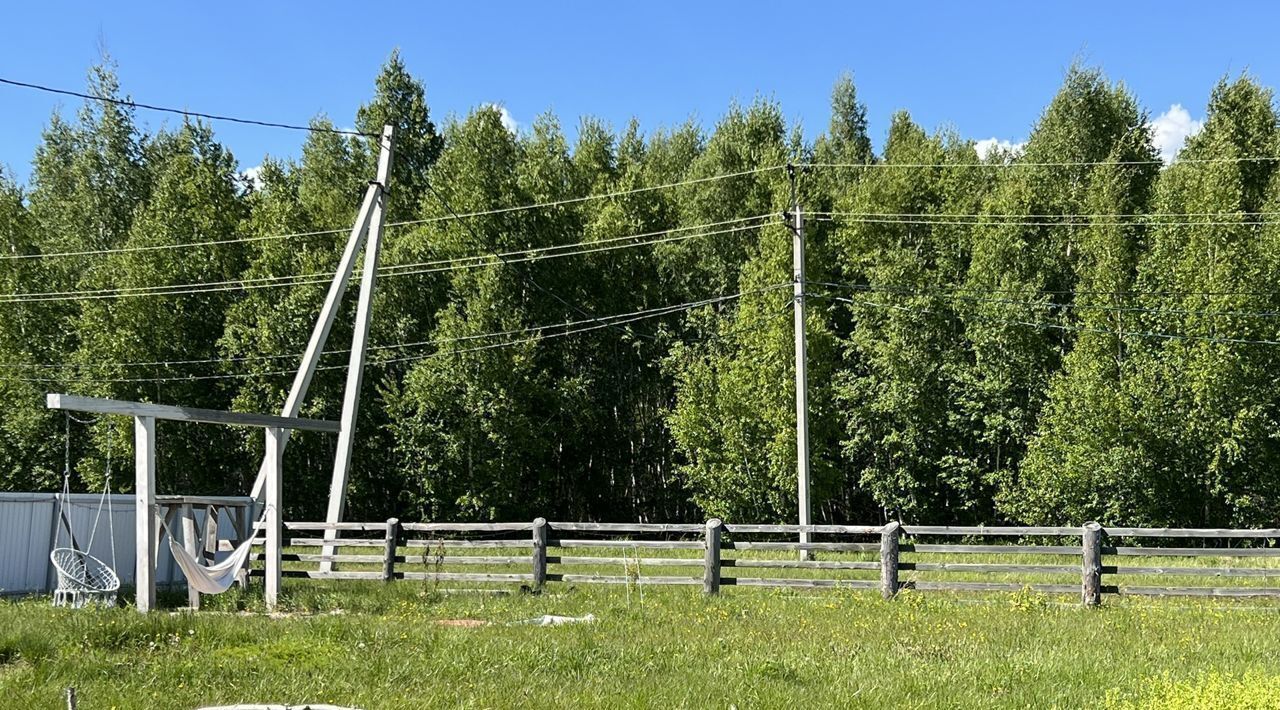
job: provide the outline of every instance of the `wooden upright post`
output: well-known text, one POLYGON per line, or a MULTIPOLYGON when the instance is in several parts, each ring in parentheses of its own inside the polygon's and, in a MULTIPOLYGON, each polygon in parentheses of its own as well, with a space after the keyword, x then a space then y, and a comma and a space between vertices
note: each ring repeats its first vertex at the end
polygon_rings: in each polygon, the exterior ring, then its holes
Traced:
POLYGON ((282 494, 282 449, 283 429, 275 427, 266 427, 265 432, 265 445, 264 460, 266 464, 265 495, 265 604, 268 611, 274 610, 279 600, 282 571, 282 518, 281 514, 282 494))
POLYGON ((547 522, 544 518, 540 517, 533 520, 532 539, 533 550, 532 555, 532 590, 536 593, 540 593, 545 586, 547 573, 547 522))
MULTIPOLYGON (((351 462, 373 300, 381 238, 387 207, 389 177, 393 155, 393 128, 389 125, 383 129, 376 181, 379 189, 371 217, 364 255, 363 270, 349 360, 340 425, 326 518, 328 524, 342 521, 345 505, 345 494, 351 462)), ((331 558, 336 548, 331 544, 326 544, 322 549, 321 571, 332 571, 333 565, 331 558)), ((337 529, 326 529, 324 533, 324 540, 329 543, 337 538, 337 529)))
POLYGON ((716 518, 712 518, 706 522, 704 561, 704 593, 708 595, 715 595, 719 593, 721 581, 721 545, 722 521, 716 518))
MULTIPOLYGON (((245 505, 233 508, 237 515, 236 522, 236 539, 233 543, 233 547, 246 541, 257 534, 254 524, 255 518, 256 503, 252 502, 245 505)), ((246 565, 238 574, 236 584, 241 590, 247 590, 249 581, 248 569, 250 565, 246 565)))
MULTIPOLYGON (((184 550, 194 558, 198 560, 203 557, 193 505, 189 503, 183 503, 180 508, 181 524, 184 550)), ((200 608, 200 593, 188 583, 188 605, 195 610, 200 608)))
POLYGON ((135 602, 137 611, 145 613, 153 609, 156 602, 156 553, 154 542, 156 528, 155 517, 155 418, 150 416, 136 416, 134 420, 135 448, 135 504, 136 526, 135 551, 135 602))
POLYGON ((1102 553, 1102 528, 1097 522, 1087 522, 1082 529, 1082 536, 1083 540, 1082 549, 1082 603, 1086 606, 1099 606, 1101 601, 1102 553))
POLYGON ((899 522, 895 521, 884 526, 881 533, 880 560, 881 570, 881 592, 884 599, 892 599, 899 590, 899 568, 900 536, 901 526, 899 522))

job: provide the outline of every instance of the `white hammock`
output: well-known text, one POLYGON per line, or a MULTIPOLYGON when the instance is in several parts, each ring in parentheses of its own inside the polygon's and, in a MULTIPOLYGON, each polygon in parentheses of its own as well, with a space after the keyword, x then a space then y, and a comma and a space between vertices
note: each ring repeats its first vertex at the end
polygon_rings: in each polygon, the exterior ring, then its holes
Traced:
POLYGON ((159 519, 168 537, 170 551, 175 561, 184 573, 190 588, 203 594, 218 594, 226 591, 234 584, 239 573, 244 566, 255 542, 254 535, 244 541, 223 561, 207 566, 203 565, 184 548, 176 539, 162 514, 159 519))

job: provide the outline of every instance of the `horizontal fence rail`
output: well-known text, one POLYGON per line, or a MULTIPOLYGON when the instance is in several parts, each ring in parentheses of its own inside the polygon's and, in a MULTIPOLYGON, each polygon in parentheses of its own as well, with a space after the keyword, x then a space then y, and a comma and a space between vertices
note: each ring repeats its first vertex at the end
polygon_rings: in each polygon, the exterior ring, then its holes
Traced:
POLYGON ((821 525, 729 524, 713 519, 704 524, 552 522, 540 518, 529 522, 461 523, 402 523, 394 519, 379 523, 285 523, 285 545, 303 549, 283 554, 286 577, 339 580, 402 580, 469 585, 514 585, 536 593, 549 583, 648 586, 701 586, 706 594, 716 594, 724 587, 765 587, 799 589, 877 589, 888 599, 905 589, 960 592, 1031 591, 1049 594, 1079 594, 1083 605, 1099 605, 1104 595, 1248 597, 1280 597, 1280 586, 1261 586, 1273 578, 1280 584, 1280 562, 1268 568, 1269 558, 1280 558, 1280 548, 1268 546, 1280 536, 1280 528, 1250 530, 1081 526, 940 526, 891 523, 883 525, 821 525), (1182 564, 1124 563, 1134 557, 1185 558, 1182 564), (1160 585, 1161 580, 1211 579, 1213 586, 1160 585), (1209 566, 1205 560, 1257 559, 1247 566, 1209 566), (319 534, 331 530, 340 533, 338 540, 328 541, 319 534), (306 551, 333 544, 334 554, 306 551), (333 563, 333 571, 321 571, 319 563, 333 563), (1182 541, 1196 539, 1203 545, 1193 548, 1182 541))

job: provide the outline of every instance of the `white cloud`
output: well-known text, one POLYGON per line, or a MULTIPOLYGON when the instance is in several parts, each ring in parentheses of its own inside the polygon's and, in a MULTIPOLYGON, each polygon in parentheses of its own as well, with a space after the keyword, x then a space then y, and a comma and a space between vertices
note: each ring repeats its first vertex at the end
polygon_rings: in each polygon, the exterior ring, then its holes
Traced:
POLYGON ((1148 129, 1151 133, 1153 142, 1165 164, 1172 162, 1187 139, 1196 134, 1203 128, 1203 121, 1193 120, 1190 114, 1181 104, 1175 103, 1165 112, 1158 116, 1148 124, 1148 129))
POLYGON ((503 126, 510 132, 514 134, 518 133, 519 123, 513 117, 508 109, 500 104, 496 103, 492 103, 487 105, 500 113, 500 119, 503 126))
POLYGON ((980 158, 984 160, 996 149, 1016 154, 1020 154, 1025 146, 1025 142, 1021 142, 1015 143, 1008 140, 1002 140, 993 137, 976 141, 974 148, 980 158))
POLYGON ((254 190, 261 190, 263 187, 263 182, 261 176, 264 167, 260 165, 246 169, 239 174, 252 186, 254 190))

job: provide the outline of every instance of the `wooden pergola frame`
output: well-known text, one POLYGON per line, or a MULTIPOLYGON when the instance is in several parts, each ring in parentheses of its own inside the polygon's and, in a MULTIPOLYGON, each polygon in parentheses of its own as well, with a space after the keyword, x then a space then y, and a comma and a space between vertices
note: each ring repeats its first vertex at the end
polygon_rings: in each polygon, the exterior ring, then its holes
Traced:
MULTIPOLYGON (((282 410, 280 416, 243 413, 48 393, 48 408, 130 416, 134 418, 137 465, 137 492, 138 517, 137 608, 148 612, 155 604, 155 549, 153 543, 156 525, 150 512, 155 502, 155 419, 261 427, 266 430, 266 450, 251 495, 266 505, 267 529, 266 601, 269 608, 276 604, 280 583, 280 472, 282 456, 292 430, 299 429, 338 433, 326 518, 330 525, 340 522, 344 512, 372 310, 381 241, 389 197, 388 183, 392 166, 394 129, 386 124, 380 137, 376 178, 370 182, 282 410), (364 256, 340 422, 297 418, 310 385, 360 253, 364 256)), ((322 569, 331 571, 338 537, 335 524, 325 530, 322 569)), ((195 521, 184 521, 184 533, 195 521)))
POLYGON ((265 504, 265 601, 268 609, 273 609, 279 600, 282 554, 282 521, 280 511, 282 500, 282 454, 286 431, 301 430, 339 433, 341 422, 250 413, 245 413, 50 393, 45 404, 49 409, 128 416, 134 419, 135 453, 136 562, 135 567, 136 606, 139 612, 148 612, 155 606, 156 594, 155 572, 158 521, 155 512, 156 420, 164 420, 257 427, 265 430, 265 451, 263 469, 265 504))

